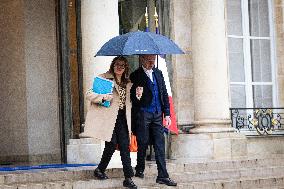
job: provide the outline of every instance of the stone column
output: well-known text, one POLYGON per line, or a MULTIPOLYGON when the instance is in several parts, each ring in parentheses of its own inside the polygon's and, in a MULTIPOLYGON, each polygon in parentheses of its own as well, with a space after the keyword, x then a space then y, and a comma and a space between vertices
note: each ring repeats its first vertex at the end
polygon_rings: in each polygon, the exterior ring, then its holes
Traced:
POLYGON ((225 132, 233 129, 230 128, 229 101, 229 82, 228 69, 227 46, 225 11, 225 4, 224 0, 206 0, 202 1, 196 0, 191 0, 191 7, 192 39, 192 54, 194 78, 194 100, 195 106, 194 117, 196 128, 191 131, 192 133, 225 132))
POLYGON ((191 33, 191 18, 190 13, 191 1, 185 0, 174 0, 170 2, 170 6, 169 10, 170 12, 169 19, 170 17, 170 36, 181 48, 185 53, 184 55, 172 55, 172 64, 168 64, 170 73, 172 76, 172 89, 174 104, 176 111, 177 115, 177 122, 180 127, 184 126, 188 126, 193 124, 194 116, 194 110, 193 87, 193 75, 191 45, 192 36, 191 33))
MULTIPOLYGON (((119 33, 119 24, 118 5, 118 1, 116 0, 100 1, 102 0, 85 0, 81 2, 81 18, 82 40, 82 53, 83 75, 83 89, 84 95, 88 89, 92 87, 94 76, 107 71, 113 57, 94 57, 97 52, 105 42, 106 42, 111 38, 117 36, 119 33)), ((67 147, 67 159, 68 163, 98 163, 100 159, 101 154, 104 147, 103 142, 95 139, 86 138, 78 140, 74 139, 69 141, 69 145, 67 147)), ((87 110, 87 103, 85 100, 85 113, 87 110)))
MULTIPOLYGON (((119 25, 118 4, 118 0, 109 0, 105 1, 99 0, 83 0, 81 6, 81 17, 82 39, 82 48, 83 78, 84 95, 88 89, 92 87, 93 80, 94 76, 107 71, 113 58, 104 56, 100 57, 94 57, 94 56, 104 43, 108 41, 111 38, 119 35, 119 25)), ((67 163, 99 163, 104 146, 104 141, 100 141, 92 138, 84 138, 80 139, 71 139, 67 148, 67 163)), ((116 151, 112 157, 108 167, 122 167, 119 151, 116 151)), ((135 166, 136 153, 131 153, 132 166, 135 166)), ((85 103, 85 112, 87 107, 87 103, 85 103)))
MULTIPOLYGON (((235 130, 230 127, 229 100, 229 82, 228 69, 227 46, 226 29, 225 4, 225 0, 191 0, 190 3, 191 43, 191 49, 193 73, 193 89, 194 97, 192 100, 194 104, 194 122, 195 128, 191 129, 189 134, 181 134, 172 138, 171 149, 171 157, 181 159, 230 159, 247 157, 247 142, 244 135, 237 133, 231 133, 235 130)), ((187 9, 180 7, 180 11, 187 11, 187 9)), ((175 30, 180 27, 176 22, 175 30)))
POLYGON ((81 6, 81 17, 82 39, 82 50, 83 76, 83 84, 84 94, 92 85, 94 76, 104 72, 108 70, 110 64, 113 57, 94 57, 97 52, 105 42, 106 42, 111 38, 119 35, 119 24, 118 5, 118 1, 116 0, 100 1, 102 0, 83 0, 81 6))

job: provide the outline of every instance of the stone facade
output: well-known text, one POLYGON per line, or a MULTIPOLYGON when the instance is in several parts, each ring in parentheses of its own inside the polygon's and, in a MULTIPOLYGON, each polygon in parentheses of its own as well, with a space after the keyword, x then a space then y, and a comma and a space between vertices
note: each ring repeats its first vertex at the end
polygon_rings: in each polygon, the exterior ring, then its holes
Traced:
POLYGON ((171 32, 170 37, 185 51, 186 55, 172 55, 172 64, 173 78, 172 87, 173 99, 177 115, 177 119, 178 125, 189 125, 193 124, 194 120, 194 87, 193 80, 194 76, 193 72, 192 53, 192 46, 191 42, 192 38, 191 27, 191 19, 190 10, 191 6, 190 1, 184 0, 175 0, 171 1, 170 8, 170 16, 171 32))
POLYGON ((283 94, 284 88, 284 1, 282 0, 276 0, 278 1, 273 1, 275 2, 274 13, 275 34, 276 46, 276 61, 277 65, 276 70, 277 68, 277 74, 276 78, 278 83, 278 89, 279 99, 278 97, 279 105, 280 107, 284 107, 284 92, 283 94))
POLYGON ((1 105, 0 114, 0 124, 1 128, 0 137, 0 162, 24 161, 43 162, 61 161, 60 136, 59 115, 58 92, 57 57, 56 25, 55 4, 44 0, 18 1, 19 0, 5 1, 1 1, 0 20, 0 35, 2 40, 0 54, 1 59, 0 70, 0 79, 3 81, 0 87, 0 101, 1 105))
MULTIPOLYGON (((174 55, 170 57, 171 63, 170 69, 174 102, 179 126, 196 125, 190 133, 172 137, 171 154, 173 158, 227 159, 274 154, 284 154, 284 150, 281 146, 283 142, 281 137, 257 138, 253 137, 249 138, 244 135, 235 132, 230 128, 229 111, 230 104, 227 49, 226 22, 226 0, 221 0, 170 0, 168 9, 170 31, 164 31, 187 53, 183 55, 174 55)), ((2 105, 0 112, 0 124, 2 131, 0 135, 0 162, 11 160, 16 161, 59 161, 61 157, 58 91, 58 85, 57 42, 55 4, 45 0, 20 1, 16 0, 2 0, 0 11, 0 33, 2 41, 0 53, 1 57, 0 72, 0 78, 4 81, 0 88, 0 101, 2 105)), ((99 0, 81 0, 81 7, 82 51, 83 77, 83 94, 91 87, 93 77, 108 70, 112 57, 94 57, 99 48, 110 38, 119 34, 119 24, 118 1, 114 0, 103 1, 99 0)), ((284 0, 274 0, 273 5, 273 13, 275 34, 276 68, 277 73, 276 77, 279 107, 284 105, 284 0)), ((103 148, 103 142, 95 140, 82 139, 77 141, 71 140, 67 150, 69 162, 76 163, 76 153, 81 151, 85 158, 92 157, 87 161, 98 162, 103 148)), ((153 1, 148 0, 137 4, 132 0, 130 4, 134 7, 130 13, 132 28, 136 29, 143 18, 138 16, 136 10, 145 5, 154 5, 153 1)), ((151 28, 153 31, 153 19, 150 19, 151 28)), ((153 13, 153 6, 149 12, 153 13)), ((88 162, 81 159, 80 162, 88 162)), ((119 154, 115 159, 119 159, 119 154)))
MULTIPOLYGON (((182 134, 178 136, 172 136, 170 148, 170 153, 172 158, 214 159, 234 159, 248 157, 256 157, 267 152, 275 155, 284 154, 284 150, 278 146, 269 147, 274 141, 282 142, 281 137, 261 138, 247 137, 243 134, 234 132, 230 125, 230 120, 229 109, 230 105, 229 86, 229 78, 227 48, 226 2, 224 0, 212 1, 204 1, 194 0, 190 1, 184 0, 174 0, 170 2, 169 10, 170 26, 170 38, 174 40, 186 53, 185 55, 172 55, 172 65, 171 65, 173 97, 179 126, 195 125, 195 128, 190 131, 193 134, 182 134)), ((283 1, 275 1, 275 19, 274 21, 276 32, 277 69, 278 73, 277 78, 280 106, 283 102, 283 70, 283 1)))
MULTIPOLYGON (((171 152, 172 158, 189 159, 230 159, 271 156, 283 155, 284 153, 282 137, 247 137, 243 134, 239 133, 231 133, 220 129, 222 121, 229 118, 228 111, 229 105, 228 92, 228 82, 221 83, 218 79, 227 80, 228 78, 221 79, 222 76, 227 76, 225 69, 221 75, 220 71, 221 67, 215 71, 213 64, 214 64, 214 56, 226 40, 225 35, 226 31, 222 31, 223 35, 217 40, 218 35, 210 36, 212 32, 216 32, 224 27, 225 16, 220 8, 225 5, 224 1, 205 1, 202 3, 193 0, 190 5, 191 7, 191 24, 192 40, 186 42, 192 44, 193 67, 194 71, 193 78, 194 82, 193 89, 195 94, 191 100, 195 102, 194 111, 194 122, 197 123, 200 118, 204 118, 218 112, 216 123, 209 119, 206 127, 199 127, 198 124, 191 132, 195 134, 184 134, 172 137, 171 152), (207 51, 210 47, 212 42, 218 44, 218 48, 207 51), (220 93, 214 93, 211 87, 219 87, 220 93), (224 101, 221 100, 215 104, 218 100, 217 96, 222 96, 224 101), (218 9, 223 16, 218 18, 218 9), (207 98, 207 92, 211 97, 207 98), (203 65, 197 64, 202 62, 203 65), (214 129, 216 125, 217 129, 214 129)), ((283 76, 284 50, 283 46, 284 42, 283 37, 284 30, 283 17, 284 4, 283 0, 274 1, 274 9, 273 9, 275 32, 276 65, 277 73, 276 79, 277 83, 278 102, 279 107, 283 107, 283 88, 284 80, 283 76)), ((179 8, 180 14, 186 15, 188 10, 179 8)), ((225 57, 223 64, 229 64, 225 57)), ((228 50, 221 48, 223 53, 228 50)), ((184 15, 181 20, 186 19, 184 15)), ((217 62, 221 63, 219 57, 217 62)), ((229 122, 227 122, 226 126, 229 126, 229 122)), ((180 112, 178 108, 177 112, 180 112)))

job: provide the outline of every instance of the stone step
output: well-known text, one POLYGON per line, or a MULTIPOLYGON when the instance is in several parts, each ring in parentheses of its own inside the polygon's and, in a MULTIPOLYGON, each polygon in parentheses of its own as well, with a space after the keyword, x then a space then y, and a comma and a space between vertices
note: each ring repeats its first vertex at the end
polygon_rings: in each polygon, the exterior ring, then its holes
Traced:
MULTIPOLYGON (((167 164, 167 168, 169 173, 174 172, 197 172, 211 170, 237 169, 244 168, 266 167, 280 166, 284 166, 284 159, 282 156, 281 158, 260 159, 254 158, 256 159, 231 160, 220 160, 216 161, 210 160, 212 161, 206 160, 191 160, 190 162, 186 161, 184 162, 180 160, 168 161, 167 164)), ((157 172, 157 167, 154 161, 153 163, 148 163, 146 167, 145 173, 150 175, 158 173, 157 172)), ((111 174, 112 170, 109 174, 111 174)))
POLYGON ((241 167, 244 168, 264 167, 267 166, 284 166, 284 158, 282 157, 280 158, 271 158, 261 159, 257 158, 251 159, 229 160, 220 160, 216 161, 212 160, 211 161, 207 160, 184 161, 184 163, 182 160, 172 161, 168 162, 167 165, 169 172, 172 170, 176 170, 189 171, 203 171, 210 170, 231 169, 237 169, 241 167))
MULTIPOLYGON (((171 161, 167 163, 167 169, 169 173, 173 173, 194 172, 208 171, 217 170, 226 170, 230 169, 234 170, 241 169, 251 169, 259 167, 275 167, 284 166, 284 159, 278 158, 274 158, 276 159, 260 159, 238 160, 227 160, 223 161, 191 162, 187 162, 183 163, 176 161, 171 161)), ((157 175, 157 167, 155 163, 148 163, 145 170, 145 174, 146 176, 150 176, 157 175)), ((109 169, 108 171, 107 169, 107 174, 112 177, 122 177, 123 175, 122 169, 109 169)))
MULTIPOLYGON (((225 179, 230 180, 234 179, 237 180, 243 178, 255 177, 258 179, 257 177, 263 178, 268 177, 274 176, 276 177, 280 175, 284 176, 283 171, 283 167, 275 167, 271 168, 263 168, 236 170, 220 170, 208 171, 196 173, 191 172, 179 173, 175 173, 170 176, 180 183, 199 182, 203 181, 208 182, 208 180, 216 180, 225 179)), ((92 179, 86 181, 84 180, 64 180, 64 177, 62 181, 49 182, 46 184, 40 184, 45 182, 38 180, 37 179, 38 183, 27 183, 27 185, 23 184, 19 184, 20 188, 24 189, 25 188, 42 188, 43 186, 46 188, 69 188, 71 184, 73 188, 84 186, 85 187, 91 187, 92 185, 98 187, 102 187, 106 186, 111 187, 121 186, 122 179, 118 178, 113 178, 109 180, 105 181, 92 180, 92 179)), ((156 180, 152 177, 146 177, 144 180, 135 178, 137 184, 141 185, 145 185, 145 183, 149 184, 150 183, 154 184, 156 180)), ((15 188, 16 183, 10 183, 6 188, 15 188)), ((183 185, 179 186, 182 187, 183 185)))
POLYGON ((11 184, 30 183, 34 183, 49 182, 65 180, 73 180, 88 179, 92 179, 93 177, 93 173, 95 168, 90 169, 92 170, 87 169, 85 170, 49 170, 34 172, 20 172, 16 173, 4 174, 0 175, 0 184, 11 184))
MULTIPOLYGON (((284 184, 284 176, 280 177, 258 178, 248 178, 225 180, 220 180, 196 182, 190 182, 192 181, 184 182, 178 182, 178 189, 241 189, 278 189, 283 188, 284 184)), ((8 185, 0 185, 0 189, 106 189, 104 188, 117 189, 122 188, 122 179, 116 178, 112 178, 104 181, 96 180, 91 179, 91 180, 70 181, 52 182, 39 183, 35 183, 8 185)), ((174 187, 169 187, 164 185, 156 184, 154 178, 149 178, 145 179, 133 178, 134 182, 137 184, 139 189, 168 189, 174 187)))
MULTIPOLYGON (((272 178, 253 178, 255 179, 245 178, 239 179, 223 180, 205 181, 199 182, 178 182, 178 186, 175 188, 186 189, 241 189, 277 189, 284 188, 284 177, 276 177, 272 178)), ((151 182, 147 181, 148 185, 146 185, 144 180, 144 184, 140 185, 140 184, 139 180, 135 179, 134 180, 136 184, 137 184, 139 189, 154 189, 152 188, 161 189, 172 189, 173 187, 157 184, 155 182, 153 178, 151 182)), ((110 189, 116 189, 121 188, 123 187, 114 187, 110 189)), ((99 188, 102 189, 104 188, 99 188)))
POLYGON ((265 168, 259 167, 261 168, 242 169, 238 169, 218 170, 209 171, 195 172, 173 173, 171 175, 172 178, 181 182, 187 182, 192 181, 190 182, 198 181, 217 180, 224 179, 228 180, 229 179, 252 178, 265 178, 273 176, 284 176, 284 167, 273 167, 265 168))
MULTIPOLYGON (((261 159, 243 160, 223 161, 197 162, 180 163, 177 161, 172 161, 167 163, 168 170, 171 176, 172 174, 183 177, 182 176, 184 172, 191 178, 196 178, 200 177, 209 179, 216 178, 216 175, 228 175, 236 177, 240 177, 245 175, 248 176, 255 174, 261 176, 261 174, 271 174, 275 175, 274 172, 281 174, 284 172, 280 169, 284 170, 283 159, 279 158, 280 159, 261 159)), ((0 184, 10 184, 50 182, 65 180, 84 180, 93 178, 93 172, 96 167, 76 167, 78 168, 55 169, 35 170, 31 171, 3 172, 0 173, 0 184)), ((156 177, 157 173, 156 163, 147 163, 145 174, 146 177, 156 177)), ((112 178, 122 178, 123 174, 122 169, 119 168, 107 169, 107 175, 112 178)))

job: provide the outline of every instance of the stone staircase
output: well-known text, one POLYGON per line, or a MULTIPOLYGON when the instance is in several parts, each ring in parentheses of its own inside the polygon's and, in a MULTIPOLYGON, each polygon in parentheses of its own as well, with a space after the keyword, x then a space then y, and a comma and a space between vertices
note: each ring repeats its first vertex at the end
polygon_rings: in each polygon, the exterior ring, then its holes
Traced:
MULTIPOLYGON (((177 188, 182 189, 241 189, 277 189, 284 188, 284 157, 273 157, 269 159, 259 159, 211 161, 207 160, 200 161, 194 160, 188 161, 178 160, 172 161, 168 161, 167 165, 170 177, 178 182, 177 188)), ((115 189, 122 188, 123 174, 122 169, 118 168, 108 169, 107 173, 110 179, 102 181, 94 179, 93 174, 94 167, 76 167, 78 168, 51 169, 10 172, 0 172, 0 189, 97 189, 110 188, 115 189)), ((139 186, 137 187, 143 189, 150 188, 155 189, 174 188, 155 183, 157 172, 155 162, 148 162, 146 167, 144 179, 134 178, 134 182, 139 186)))

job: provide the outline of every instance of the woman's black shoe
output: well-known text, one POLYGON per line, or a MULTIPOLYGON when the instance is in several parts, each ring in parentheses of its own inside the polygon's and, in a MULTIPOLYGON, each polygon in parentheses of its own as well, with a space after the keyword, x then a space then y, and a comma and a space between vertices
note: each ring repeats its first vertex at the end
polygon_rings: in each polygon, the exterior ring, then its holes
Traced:
POLYGON ((94 176, 100 180, 104 180, 108 179, 108 176, 98 168, 96 168, 94 172, 94 176))
POLYGON ((134 182, 133 182, 131 178, 126 178, 123 182, 123 186, 131 189, 137 189, 137 187, 134 182))

